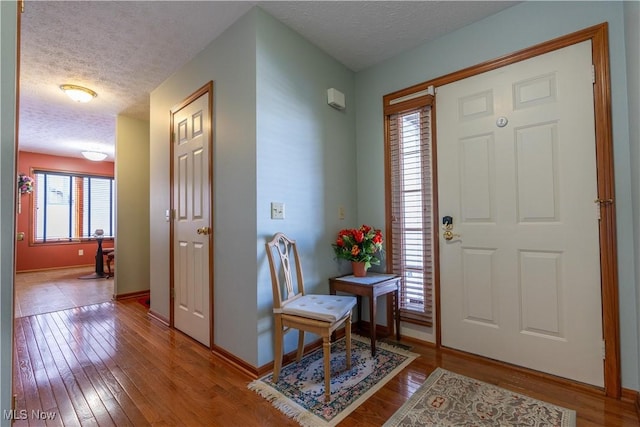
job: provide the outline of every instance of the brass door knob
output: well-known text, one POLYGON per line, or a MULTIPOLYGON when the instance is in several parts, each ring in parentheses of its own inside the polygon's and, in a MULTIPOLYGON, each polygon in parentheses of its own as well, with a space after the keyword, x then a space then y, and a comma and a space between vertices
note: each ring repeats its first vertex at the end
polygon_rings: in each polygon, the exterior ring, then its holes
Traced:
POLYGON ((204 235, 209 235, 211 231, 212 230, 208 227, 197 228, 197 234, 204 235))
POLYGON ((444 230, 443 236, 445 240, 449 241, 457 237, 461 237, 460 234, 453 233, 451 230, 446 230, 445 232, 444 230))
POLYGON ((450 241, 457 237, 461 237, 461 235, 457 234, 452 231, 453 227, 452 223, 448 223, 442 226, 444 231, 442 234, 444 239, 448 241, 450 241))

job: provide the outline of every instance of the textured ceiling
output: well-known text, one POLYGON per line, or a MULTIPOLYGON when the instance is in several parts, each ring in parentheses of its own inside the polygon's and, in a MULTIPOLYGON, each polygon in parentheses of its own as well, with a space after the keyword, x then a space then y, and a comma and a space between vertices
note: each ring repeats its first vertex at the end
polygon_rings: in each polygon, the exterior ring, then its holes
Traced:
POLYGON ((484 1, 458 2, 410 1, 344 2, 340 1, 260 2, 232 1, 228 2, 146 1, 135 2, 101 1, 37 1, 26 3, 26 10, 22 17, 20 118, 19 143, 22 150, 77 157, 82 150, 91 149, 106 152, 114 159, 115 119, 118 114, 148 120, 150 92, 256 4, 354 71, 361 70, 409 49, 497 12, 516 3, 484 1), (96 91, 99 96, 88 104, 73 103, 58 88, 65 83, 86 86, 96 91))

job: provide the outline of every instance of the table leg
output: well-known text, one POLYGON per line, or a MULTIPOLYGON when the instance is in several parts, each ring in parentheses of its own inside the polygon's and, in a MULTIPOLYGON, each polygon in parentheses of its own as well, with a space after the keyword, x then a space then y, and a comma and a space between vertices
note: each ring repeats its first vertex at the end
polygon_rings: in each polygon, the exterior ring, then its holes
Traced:
MULTIPOLYGON (((335 342, 336 338, 336 331, 334 331, 333 333, 332 331, 330 338, 330 342, 335 342)), ((330 288, 330 295, 336 295, 336 291, 335 290, 330 288)))
POLYGON ((389 332, 388 337, 394 337, 394 313, 395 315, 394 306, 395 308, 394 301, 394 296, 393 292, 391 292, 386 294, 386 311, 387 317, 386 322, 387 328, 389 332))
POLYGON ((360 334, 362 330, 362 325, 361 321, 362 317, 361 312, 361 301, 362 297, 359 295, 356 296, 357 300, 357 320, 358 318, 357 325, 357 329, 360 334))
POLYGON ((370 326, 371 351, 372 356, 375 356, 376 352, 376 305, 376 299, 373 295, 369 296, 370 326))
POLYGON ((393 307, 394 307, 395 320, 396 338, 399 343, 400 339, 400 323, 399 302, 399 290, 397 289, 394 293, 394 303, 393 307))

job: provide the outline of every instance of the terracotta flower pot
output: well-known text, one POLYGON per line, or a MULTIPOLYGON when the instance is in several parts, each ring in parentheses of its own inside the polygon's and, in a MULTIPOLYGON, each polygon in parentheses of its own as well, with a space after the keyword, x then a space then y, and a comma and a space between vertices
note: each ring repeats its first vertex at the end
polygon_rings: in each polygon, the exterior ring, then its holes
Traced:
POLYGON ((366 277, 367 271, 366 264, 363 262, 358 262, 352 261, 353 276, 358 277, 366 277))

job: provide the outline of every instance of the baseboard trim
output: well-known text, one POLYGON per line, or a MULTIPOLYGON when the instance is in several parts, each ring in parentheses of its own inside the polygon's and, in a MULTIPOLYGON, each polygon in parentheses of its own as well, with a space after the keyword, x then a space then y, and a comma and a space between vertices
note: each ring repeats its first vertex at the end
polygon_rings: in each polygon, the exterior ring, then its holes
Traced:
POLYGON ((150 295, 150 290, 144 290, 142 291, 138 291, 134 292, 115 295, 115 300, 118 301, 129 299, 147 297, 151 296, 150 295))
POLYGON ((91 268, 91 269, 95 268, 94 264, 81 264, 79 265, 62 266, 54 267, 49 267, 37 269, 20 270, 16 270, 15 274, 25 273, 42 272, 59 270, 63 270, 81 268, 91 268))
POLYGON ((251 365, 222 348, 214 345, 210 349, 213 354, 236 369, 252 378, 258 378, 259 374, 257 368, 251 365))
POLYGON ((160 322, 169 327, 170 324, 169 319, 157 313, 150 309, 147 313, 147 316, 152 319, 160 322))

